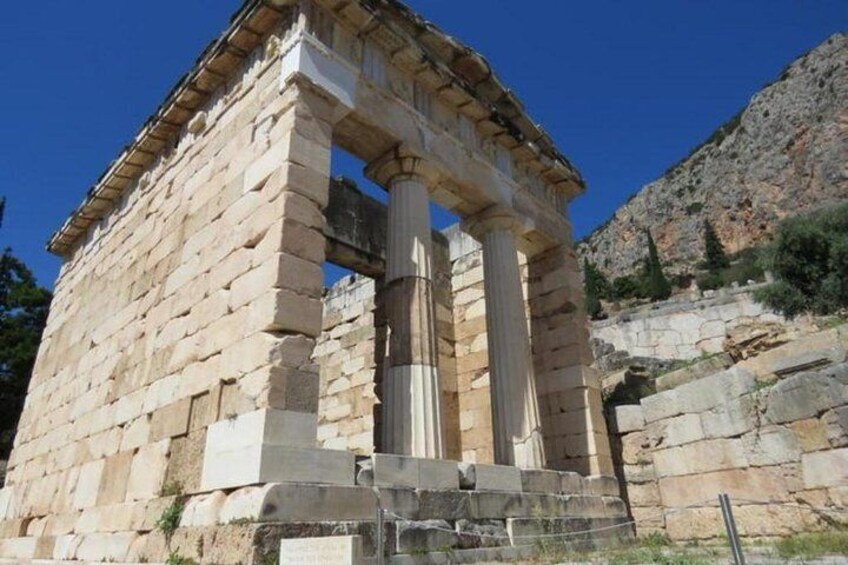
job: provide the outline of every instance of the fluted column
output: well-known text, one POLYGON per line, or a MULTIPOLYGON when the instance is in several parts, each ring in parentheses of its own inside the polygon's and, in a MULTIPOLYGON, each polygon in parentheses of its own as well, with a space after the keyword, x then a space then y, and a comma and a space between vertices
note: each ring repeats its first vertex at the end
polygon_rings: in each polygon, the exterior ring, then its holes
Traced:
POLYGON ((445 455, 441 409, 441 389, 437 365, 437 352, 431 259, 432 246, 427 185, 433 181, 433 172, 423 160, 397 149, 370 164, 365 173, 389 190, 388 237, 384 297, 388 328, 389 353, 382 388, 382 439, 384 452, 426 458, 441 458, 445 455))
POLYGON ((519 225, 505 209, 493 208, 465 222, 465 229, 481 241, 483 250, 484 282, 495 463, 523 468, 545 468, 545 458, 527 321, 521 284, 515 235, 519 225))

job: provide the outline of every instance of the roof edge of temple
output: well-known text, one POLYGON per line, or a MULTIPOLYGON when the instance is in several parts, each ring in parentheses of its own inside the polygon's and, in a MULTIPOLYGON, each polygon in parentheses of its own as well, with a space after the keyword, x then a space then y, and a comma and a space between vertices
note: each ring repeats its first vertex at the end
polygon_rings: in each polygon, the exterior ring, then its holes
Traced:
MULTIPOLYGON (((92 223, 97 221, 116 204, 127 187, 180 132, 182 127, 200 110, 215 90, 235 72, 242 60, 254 49, 283 14, 280 9, 293 4, 295 0, 247 0, 230 18, 230 23, 224 32, 206 46, 190 71, 181 77, 152 115, 144 123, 133 139, 111 163, 87 192, 85 199, 51 237, 45 248, 57 256, 66 256, 87 232, 92 223)), ((472 85, 469 80, 448 63, 441 61, 450 71, 477 99, 490 107, 495 117, 504 121, 518 142, 531 142, 541 153, 567 170, 573 188, 570 197, 583 192, 586 186, 581 174, 564 155, 558 151, 547 133, 529 118, 517 97, 502 84, 484 57, 469 47, 443 32, 398 0, 354 0, 371 10, 387 9, 404 24, 414 26, 419 35, 410 38, 420 46, 422 37, 448 45, 464 54, 465 61, 483 71, 484 79, 472 85), (484 83, 496 96, 485 96, 479 89, 484 83)), ((333 0, 316 0, 321 4, 333 4, 333 0)))

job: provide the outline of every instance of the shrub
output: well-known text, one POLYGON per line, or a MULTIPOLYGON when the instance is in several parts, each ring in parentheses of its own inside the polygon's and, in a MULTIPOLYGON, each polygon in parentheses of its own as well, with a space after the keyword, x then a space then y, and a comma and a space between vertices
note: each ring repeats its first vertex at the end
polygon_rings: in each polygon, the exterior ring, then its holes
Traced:
POLYGON ((775 283, 758 292, 757 299, 790 317, 809 311, 819 315, 829 315, 848 307, 848 203, 786 220, 779 225, 775 239, 764 262, 775 274, 775 283))
POLYGON ((644 298, 647 296, 644 290, 644 286, 639 278, 633 275, 626 275, 615 278, 612 284, 614 297, 619 299, 638 298, 644 298))

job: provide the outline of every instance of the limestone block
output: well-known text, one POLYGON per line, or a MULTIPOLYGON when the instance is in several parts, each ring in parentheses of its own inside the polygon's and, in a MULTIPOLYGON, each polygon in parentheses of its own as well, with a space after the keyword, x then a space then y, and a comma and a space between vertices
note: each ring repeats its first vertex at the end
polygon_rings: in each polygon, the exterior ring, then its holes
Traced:
POLYGON ((471 548, 509 546, 510 544, 509 537, 504 520, 484 520, 480 521, 456 520, 456 529, 460 537, 460 543, 462 548, 471 548))
POLYGON ((106 532, 127 531, 132 529, 133 522, 134 503, 121 503, 95 507, 84 510, 76 521, 74 528, 74 533, 81 533, 85 534, 89 533, 106 532))
POLYGON ((705 378, 685 384, 675 389, 647 397, 641 400, 647 423, 680 414, 699 413, 716 407, 745 394, 753 390, 755 386, 754 374, 740 367, 736 366, 727 370, 705 378))
POLYGON ((323 306, 320 300, 302 295, 283 289, 274 289, 264 294, 251 303, 249 326, 258 331, 295 332, 316 338, 321 332, 321 318, 323 306))
POLYGON ((355 457, 353 453, 313 448, 305 448, 274 445, 255 445, 224 451, 210 451, 207 443, 201 482, 201 490, 212 490, 230 488, 259 483, 289 482, 346 485, 354 485, 355 457))
POLYGON ((657 484, 650 483, 640 485, 636 484, 628 485, 626 489, 627 498, 631 506, 636 507, 659 507, 662 503, 660 496, 660 492, 657 484))
POLYGON ((470 514, 471 497, 469 492, 454 490, 422 490, 418 492, 419 502, 417 516, 421 519, 435 519, 456 520, 469 518, 470 514))
POLYGON ((621 434, 642 430, 645 425, 645 420, 642 407, 641 405, 621 405, 614 407, 611 430, 611 432, 621 434))
POLYGON ((119 533, 96 533, 85 535, 75 552, 75 559, 96 562, 106 562, 110 561, 117 562, 124 561, 129 552, 131 546, 138 537, 137 532, 123 532, 119 533))
POLYGON ((386 454, 374 454, 372 458, 373 464, 373 485, 378 486, 387 486, 432 489, 459 489, 459 473, 456 462, 447 460, 425 459, 386 454))
POLYGON ((145 500, 157 497, 162 488, 168 463, 168 456, 170 445, 170 438, 141 447, 133 458, 127 485, 127 500, 145 500))
POLYGON ((707 438, 720 438, 737 436, 752 430, 758 421, 758 416, 755 401, 751 396, 745 396, 727 402, 708 411, 701 413, 701 422, 704 433, 707 438))
POLYGON ((206 448, 208 452, 223 452, 248 446, 269 445, 300 447, 314 447, 317 434, 317 416, 313 414, 271 409, 262 409, 217 422, 208 428, 206 448))
POLYGON ((282 539, 280 547, 280 565, 311 565, 317 563, 332 565, 361 565, 364 561, 364 556, 361 536, 334 536, 319 538, 314 537, 306 538, 282 539))
POLYGON ((33 537, 24 537, 20 538, 0 539, 0 555, 11 560, 6 563, 19 563, 30 562, 29 560, 35 557, 38 543, 38 539, 33 537))
POLYGON ((765 418, 770 423, 779 424, 813 417, 830 408, 848 403, 848 389, 845 385, 848 381, 848 364, 841 364, 827 369, 795 375, 777 383, 768 389, 766 400, 765 418))
POLYGON ((753 466, 759 466, 776 465, 799 461, 801 457, 801 447, 795 435, 788 428, 772 426, 758 429, 743 436, 742 440, 749 463, 753 466))
POLYGON ((98 506, 123 502, 126 496, 129 476, 133 458, 133 452, 122 452, 105 459, 97 501, 98 506))
POLYGON ((77 551, 85 536, 77 535, 62 535, 56 537, 54 545, 54 551, 52 557, 59 560, 73 560, 77 551))
POLYGON ((658 477, 678 476, 727 469, 746 467, 748 463, 743 443, 740 439, 718 439, 703 441, 653 452, 655 470, 658 477))
POLYGON ((522 492, 560 493, 561 489, 561 477, 559 472, 550 470, 532 469, 521 469, 522 492))
POLYGON ((646 434, 650 439, 652 445, 660 445, 664 447, 668 447, 686 444, 704 439, 705 435, 702 428, 701 419, 698 414, 685 414, 678 416, 658 421, 651 424, 646 428, 646 434))
POLYGON ((97 500, 105 463, 105 458, 84 464, 81 469, 75 491, 73 505, 75 509, 81 509, 88 508, 97 504, 97 500))
POLYGON ((825 427, 825 434, 831 447, 841 447, 848 446, 848 406, 842 406, 828 412, 823 416, 821 421, 825 427))
POLYGON ((848 485, 848 448, 833 449, 834 450, 802 454, 802 474, 805 488, 834 487, 843 487, 848 485))
POLYGON ((584 483, 584 479, 580 474, 573 472, 559 472, 560 478, 560 492, 564 494, 584 494, 586 487, 584 483))
POLYGON ((716 501, 719 493, 727 493, 733 498, 743 498, 753 500, 781 500, 787 497, 790 489, 799 486, 795 484, 793 479, 784 475, 779 467, 763 468, 733 469, 695 475, 674 477, 662 477, 658 482, 663 504, 668 507, 681 507, 704 502, 709 503, 716 501))
POLYGON ((186 503, 180 521, 180 527, 189 527, 212 526, 218 524, 222 509, 228 497, 224 492, 218 491, 193 497, 186 503))
POLYGON ((521 472, 517 467, 483 464, 474 464, 475 482, 475 490, 488 491, 522 492, 522 483, 521 472))
POLYGON ((184 399, 168 405, 155 411, 152 416, 150 434, 151 440, 155 442, 163 439, 187 434, 188 430, 190 411, 190 399, 184 399))
POLYGON ((395 549, 397 553, 414 553, 448 549, 459 545, 459 536, 446 520, 427 520, 423 521, 407 521, 396 523, 396 544, 395 549))
POLYGON ((203 464, 206 435, 206 430, 192 431, 187 435, 171 439, 166 473, 163 486, 170 486, 177 485, 181 487, 184 493, 193 493, 199 490, 203 464))
MULTIPOLYGON (((826 428, 827 414, 822 419, 814 418, 796 421, 789 424, 789 426, 803 452, 809 452, 822 450, 830 447, 826 428)), ((846 418, 846 423, 848 423, 848 410, 845 410, 846 418)))
POLYGON ((845 348, 838 340, 838 335, 835 330, 831 330, 807 336, 739 363, 760 376, 772 374, 787 374, 806 370, 818 365, 829 363, 841 363, 845 357, 845 348))
MULTIPOLYGON (((376 509, 376 501, 375 494, 371 488, 307 484, 268 484, 261 487, 249 487, 238 490, 229 495, 221 510, 219 522, 224 523, 242 519, 258 522, 296 522, 362 520, 373 520, 376 509)), ((387 500, 387 494, 385 490, 380 493, 384 507, 391 508, 391 502, 387 500)))
POLYGON ((620 496, 620 486, 618 480, 612 476, 594 475, 596 476, 589 476, 584 478, 585 494, 593 494, 601 496, 611 496, 615 497, 620 496))

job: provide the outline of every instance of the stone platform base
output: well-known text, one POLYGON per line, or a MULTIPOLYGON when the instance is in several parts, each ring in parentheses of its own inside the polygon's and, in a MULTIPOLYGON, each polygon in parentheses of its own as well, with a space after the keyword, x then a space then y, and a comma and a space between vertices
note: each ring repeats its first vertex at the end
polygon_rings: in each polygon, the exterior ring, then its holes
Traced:
POLYGON ((611 477, 589 477, 553 471, 521 471, 517 468, 422 460, 380 455, 359 461, 355 486, 279 483, 198 494, 180 499, 162 498, 144 503, 126 503, 93 508, 72 516, 57 516, 0 522, 0 563, 163 563, 171 556, 179 556, 202 565, 269 565, 279 563, 280 543, 282 539, 359 535, 364 563, 375 556, 377 504, 385 511, 384 546, 391 563, 433 562, 464 561, 507 559, 506 552, 516 558, 539 544, 533 535, 603 529, 600 533, 571 535, 562 538, 576 549, 590 549, 633 536, 632 527, 608 528, 628 521, 626 507, 618 495, 618 483, 611 477), (157 526, 157 520, 175 504, 183 505, 178 527, 168 537, 157 526))

